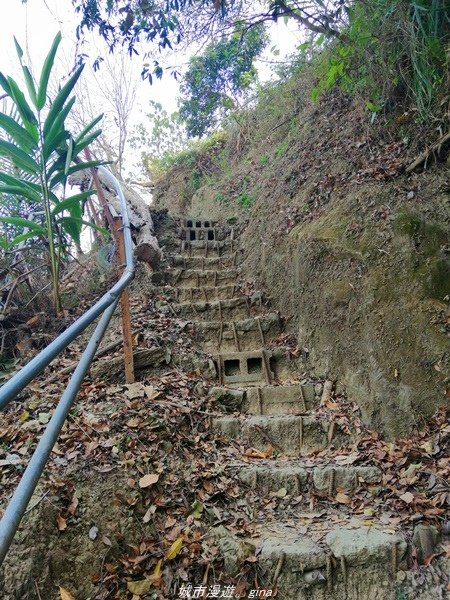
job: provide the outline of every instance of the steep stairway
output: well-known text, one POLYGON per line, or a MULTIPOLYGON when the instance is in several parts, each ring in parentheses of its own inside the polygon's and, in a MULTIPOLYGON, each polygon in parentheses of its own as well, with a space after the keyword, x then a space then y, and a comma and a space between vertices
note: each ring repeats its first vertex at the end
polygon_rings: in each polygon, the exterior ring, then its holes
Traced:
MULTIPOLYGON (((213 427, 224 440, 235 440, 246 449, 241 463, 233 466, 237 477, 244 485, 260 494, 285 499, 278 518, 268 517, 261 505, 249 506, 255 534, 250 538, 220 526, 212 534, 224 554, 226 570, 231 574, 238 574, 240 561, 255 552, 260 566, 259 583, 269 597, 276 592, 279 600, 398 600, 396 585, 405 578, 410 540, 362 511, 353 516, 347 506, 355 493, 367 499, 382 483, 382 476, 378 466, 352 464, 352 449, 357 441, 357 434, 333 420, 321 404, 323 384, 306 376, 301 359, 294 359, 276 346, 285 324, 263 292, 244 293, 238 277, 238 235, 234 228, 205 219, 186 218, 181 221, 179 229, 179 249, 168 258, 170 267, 161 282, 171 315, 185 321, 198 347, 211 356, 215 366, 216 380, 212 381, 209 392, 224 414, 213 419, 213 427)), ((432 528, 424 532, 424 539, 436 538, 432 528)))

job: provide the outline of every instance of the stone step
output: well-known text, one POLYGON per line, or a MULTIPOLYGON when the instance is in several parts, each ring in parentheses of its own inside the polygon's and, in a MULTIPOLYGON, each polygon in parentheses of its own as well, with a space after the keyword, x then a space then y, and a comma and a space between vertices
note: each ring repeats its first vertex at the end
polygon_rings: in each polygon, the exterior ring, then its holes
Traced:
POLYGON ((212 387, 209 394, 217 399, 219 405, 227 412, 239 411, 246 414, 265 415, 271 415, 304 414, 317 406, 321 397, 316 395, 314 383, 292 385, 274 386, 254 387, 243 389, 239 389, 223 387, 212 387))
POLYGON ((298 496, 303 493, 309 492, 334 498, 337 492, 342 492, 350 494, 362 488, 370 486, 378 488, 375 484, 380 483, 382 476, 380 469, 374 466, 361 466, 329 464, 322 466, 305 466, 301 462, 295 461, 280 464, 279 461, 272 461, 265 464, 244 464, 237 474, 242 481, 253 488, 269 493, 285 488, 288 494, 298 496))
POLYGON ((220 385, 260 385, 266 383, 270 385, 275 380, 275 374, 272 356, 272 352, 262 349, 253 351, 226 353, 221 353, 217 355, 215 361, 220 385))
POLYGON ((228 269, 219 271, 215 270, 205 270, 205 271, 193 269, 173 269, 164 274, 165 282, 170 285, 184 288, 191 287, 199 288, 204 287, 214 287, 235 284, 238 274, 235 269, 228 269))
POLYGON ((280 600, 395 600, 399 598, 396 588, 398 570, 406 570, 408 545, 402 535, 379 525, 368 527, 363 525, 338 527, 325 523, 322 532, 304 533, 305 527, 291 527, 276 523, 269 523, 259 527, 253 538, 238 538, 222 526, 216 529, 215 537, 223 554, 226 573, 233 575, 239 572, 240 561, 252 554, 258 556, 258 565, 261 575, 260 584, 262 589, 278 589, 276 597, 280 600))
POLYGON ((189 256, 200 256, 209 257, 214 256, 221 257, 233 255, 237 247, 237 242, 233 240, 218 241, 200 240, 192 241, 180 240, 180 252, 185 253, 189 256))
POLYGON ((179 267, 192 270, 222 270, 234 268, 237 257, 236 251, 233 255, 223 257, 219 257, 189 256, 185 254, 175 254, 170 257, 171 264, 175 267, 179 267))
POLYGON ((186 217, 180 220, 180 226, 188 228, 209 228, 218 226, 219 224, 217 220, 200 217, 186 217))
MULTIPOLYGON (((263 346, 272 338, 277 335, 282 331, 283 325, 282 321, 277 313, 270 313, 260 317, 228 322, 212 321, 201 321, 195 322, 192 326, 192 332, 199 346, 204 350, 211 353, 222 352, 233 352, 250 351, 255 348, 263 346)), ((212 290, 219 288, 210 288, 212 290)))
POLYGON ((304 370, 302 360, 294 359, 280 347, 273 350, 261 348, 257 350, 238 352, 222 352, 216 355, 214 359, 218 376, 219 384, 234 388, 268 385, 275 383, 289 383, 300 379, 304 370))
POLYGON ((215 428, 223 434, 231 438, 243 441, 245 445, 262 451, 271 446, 273 450, 287 456, 300 456, 325 449, 331 446, 338 447, 349 446, 353 440, 351 436, 345 433, 336 425, 332 425, 328 420, 314 415, 304 416, 286 415, 282 416, 251 416, 243 417, 226 416, 215 418, 213 422, 215 428))
POLYGON ((253 302, 247 297, 242 296, 237 298, 207 302, 189 302, 177 304, 172 304, 172 312, 181 318, 190 318, 196 321, 219 321, 223 322, 231 320, 237 320, 261 313, 260 301, 253 302))
MULTIPOLYGON (((194 227, 181 226, 179 229, 179 235, 181 240, 190 242, 201 241, 209 241, 211 242, 216 241, 235 240, 235 231, 233 227, 227 226, 211 226, 211 222, 209 227, 204 226, 194 227)), ((207 221, 196 221, 193 223, 203 223, 201 224, 210 223, 207 221)))
POLYGON ((239 289, 237 284, 229 285, 200 287, 198 288, 194 287, 184 288, 178 287, 172 289, 171 297, 178 303, 202 301, 222 300, 231 299, 240 295, 239 289))

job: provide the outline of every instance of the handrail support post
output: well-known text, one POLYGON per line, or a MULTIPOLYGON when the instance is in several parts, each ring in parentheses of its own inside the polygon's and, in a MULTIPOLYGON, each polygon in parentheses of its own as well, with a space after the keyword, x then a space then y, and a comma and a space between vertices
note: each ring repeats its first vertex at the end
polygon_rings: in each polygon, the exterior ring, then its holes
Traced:
MULTIPOLYGON (((120 299, 122 326, 123 344, 124 358, 125 378, 126 384, 135 383, 134 363, 132 343, 131 317, 130 313, 129 290, 128 285, 122 292, 120 299)), ((122 225, 122 217, 114 217, 114 231, 117 247, 117 261, 119 270, 122 270, 126 264, 124 241, 124 228, 122 225)))

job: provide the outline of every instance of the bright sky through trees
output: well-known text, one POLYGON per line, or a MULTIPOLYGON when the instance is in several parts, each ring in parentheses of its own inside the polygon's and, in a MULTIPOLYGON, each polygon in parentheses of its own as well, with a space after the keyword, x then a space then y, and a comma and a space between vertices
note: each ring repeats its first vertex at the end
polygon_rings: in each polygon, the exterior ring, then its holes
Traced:
MULTIPOLYGON (((8 0, 8 18, 0 21, 0 37, 2 48, 0 55, 0 70, 21 80, 21 71, 14 48, 13 36, 15 36, 23 48, 28 61, 35 73, 39 71, 52 40, 58 31, 62 32, 63 39, 57 59, 56 72, 62 81, 73 67, 77 50, 88 55, 87 66, 84 70, 82 88, 77 92, 80 96, 89 93, 89 101, 83 104, 92 106, 93 114, 106 113, 103 129, 115 118, 111 108, 105 105, 105 99, 98 90, 102 80, 102 66, 95 77, 91 66, 97 55, 108 56, 108 50, 104 41, 94 34, 88 34, 82 48, 76 38, 76 27, 79 21, 73 9, 71 0, 29 0, 24 4, 19 0, 8 0)), ((128 125, 128 137, 137 125, 145 121, 151 101, 160 103, 169 114, 178 109, 179 84, 167 70, 162 80, 154 79, 152 85, 141 79, 142 64, 146 61, 142 55, 136 56, 131 60, 125 55, 123 61, 129 61, 130 76, 136 83, 136 99, 132 109, 128 125)), ((291 21, 287 26, 282 19, 277 23, 272 23, 269 28, 271 40, 263 57, 257 64, 260 80, 268 80, 271 76, 271 62, 282 60, 284 56, 292 53, 301 40, 296 23, 291 21), (276 47, 280 51, 278 55, 271 54, 269 49, 276 47)), ((174 67, 182 73, 190 57, 185 53, 178 52, 168 52, 166 57, 156 56, 162 65, 174 67)), ((126 154, 127 171, 140 159, 127 145, 126 154)), ((107 61, 111 63, 120 61, 119 55, 115 54, 107 61)), ((108 70, 103 65, 103 71, 108 70)))
MULTIPOLYGON (((50 42, 59 29, 63 35, 62 53, 67 64, 72 64, 76 42, 75 28, 78 22, 73 10, 71 0, 29 0, 25 5, 19 0, 8 0, 8 16, 0 22, 0 38, 2 45, 2 52, 0 56, 0 69, 10 72, 18 66, 13 44, 13 36, 15 35, 24 48, 29 53, 34 64, 39 65, 43 59, 50 42)), ((150 98, 161 103, 167 111, 176 110, 175 98, 178 94, 178 84, 166 73, 162 82, 156 81, 151 88, 145 81, 139 86, 138 99, 145 108, 146 99, 150 98)), ((291 52, 300 38, 295 23, 290 23, 288 27, 282 21, 271 25, 270 31, 273 42, 280 50, 280 57, 291 52)), ((260 63, 259 68, 263 80, 269 77, 270 69, 266 63, 260 63)), ((182 67, 187 61, 188 57, 175 55, 171 63, 182 67)), ((133 68, 139 76, 143 60, 138 56, 133 59, 133 68)), ((95 48, 86 46, 84 50, 94 58, 96 54, 95 48)))

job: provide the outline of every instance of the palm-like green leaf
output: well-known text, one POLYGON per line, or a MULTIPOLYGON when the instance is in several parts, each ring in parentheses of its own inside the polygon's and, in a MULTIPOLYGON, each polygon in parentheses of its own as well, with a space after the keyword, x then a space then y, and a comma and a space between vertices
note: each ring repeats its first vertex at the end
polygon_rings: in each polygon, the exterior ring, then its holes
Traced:
POLYGON ((54 40, 51 48, 45 60, 41 74, 38 90, 37 101, 37 106, 38 110, 42 110, 45 104, 49 79, 50 75, 54 62, 57 50, 62 38, 61 34, 59 31, 54 40))
POLYGON ((103 113, 97 117, 90 122, 80 133, 75 139, 76 144, 81 143, 85 137, 102 119, 104 115, 103 113))
POLYGON ((32 230, 37 234, 46 235, 46 230, 39 224, 27 219, 19 217, 0 217, 0 222, 2 222, 13 225, 17 227, 21 227, 32 230))
POLYGON ((36 148, 36 142, 26 129, 24 128, 11 117, 0 111, 0 126, 15 142, 19 147, 27 153, 31 153, 32 150, 36 148))
POLYGON ((33 231, 28 231, 30 232, 23 233, 16 236, 12 239, 8 245, 11 249, 17 246, 27 240, 37 235, 37 232, 33 231))
POLYGON ((30 97, 35 107, 39 106, 38 105, 37 94, 35 84, 31 72, 27 66, 23 66, 24 77, 28 91, 30 97))
POLYGON ((64 104, 71 93, 85 66, 81 65, 74 73, 61 89, 54 100, 45 122, 43 130, 44 138, 51 129, 54 122, 58 114, 63 108, 64 104))
POLYGON ((80 206, 80 203, 87 198, 96 192, 93 190, 87 190, 89 191, 82 192, 57 203, 52 210, 52 216, 54 216, 65 210, 70 210, 76 206, 80 206))
POLYGON ((40 169, 39 165, 25 152, 12 143, 5 140, 0 140, 0 155, 10 157, 13 162, 17 167, 26 171, 33 174, 39 173, 40 169))
POLYGON ((6 194, 17 195, 22 196, 34 202, 40 202, 41 198, 40 194, 37 193, 30 189, 23 186, 16 186, 0 185, 0 193, 6 194))
POLYGON ((82 221, 81 217, 77 216, 71 216, 69 217, 65 216, 59 218, 56 222, 61 226, 63 231, 66 232, 78 245, 80 242, 80 238, 82 227, 82 221))
POLYGON ((75 147, 74 148, 74 156, 78 156, 81 151, 88 146, 96 139, 101 135, 102 131, 101 129, 95 131, 91 134, 82 139, 80 142, 76 143, 75 147))
POLYGON ((41 112, 46 105, 49 82, 61 36, 60 32, 55 38, 44 63, 37 85, 29 68, 23 64, 23 50, 15 39, 16 50, 22 69, 30 104, 15 80, 0 73, 0 85, 15 105, 11 115, 0 112, 0 158, 0 194, 12 213, 24 206, 38 207, 39 217, 45 225, 20 217, 8 216, 0 218, 0 222, 10 225, 7 230, 9 235, 16 227, 15 236, 9 245, 18 244, 38 234, 45 240, 50 261, 55 307, 58 312, 60 306, 58 282, 60 251, 66 252, 70 238, 79 244, 83 225, 93 225, 82 219, 82 202, 92 194, 92 190, 76 194, 64 200, 60 200, 55 193, 60 184, 65 185, 68 177, 79 171, 99 166, 104 162, 96 160, 74 164, 81 151, 100 135, 100 129, 94 130, 103 116, 97 117, 86 126, 74 140, 64 124, 73 107, 76 97, 69 98, 83 70, 83 64, 73 73, 54 98, 43 124, 41 112))
POLYGON ((52 126, 48 132, 44 137, 44 151, 45 161, 56 149, 60 143, 62 132, 65 131, 64 123, 77 98, 73 97, 60 112, 55 119, 52 126))
POLYGON ((27 102, 23 93, 13 78, 9 77, 7 79, 9 84, 11 97, 15 103, 21 117, 23 125, 37 143, 39 138, 37 124, 37 119, 35 115, 27 102))
POLYGON ((67 174, 60 172, 55 175, 50 182, 51 188, 62 182, 66 180, 68 176, 80 171, 87 169, 94 168, 106 163, 105 161, 93 160, 94 161, 89 161, 82 163, 77 164, 69 168, 67 174))

